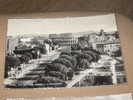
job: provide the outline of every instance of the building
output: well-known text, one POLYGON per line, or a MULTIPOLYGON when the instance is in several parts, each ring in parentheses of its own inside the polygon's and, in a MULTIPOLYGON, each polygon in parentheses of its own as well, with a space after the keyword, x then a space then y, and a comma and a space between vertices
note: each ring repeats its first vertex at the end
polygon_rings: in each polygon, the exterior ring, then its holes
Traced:
POLYGON ((60 34, 49 34, 49 39, 53 40, 51 41, 55 41, 60 45, 58 46, 63 46, 61 47, 65 46, 70 47, 77 44, 78 40, 78 37, 75 36, 71 33, 62 33, 60 34))
POLYGON ((109 39, 109 35, 107 33, 106 35, 106 31, 105 33, 102 29, 100 32, 92 32, 89 36, 89 41, 90 43, 99 42, 104 42, 108 40, 109 39))
POLYGON ((96 50, 97 51, 98 51, 103 54, 114 55, 114 52, 118 51, 120 47, 120 41, 116 40, 117 41, 110 41, 102 42, 98 42, 92 43, 92 48, 96 50))
POLYGON ((104 46, 104 52, 108 54, 109 55, 114 56, 115 54, 115 52, 119 51, 120 47, 120 41, 116 41, 118 40, 115 41, 106 43, 104 46))
POLYGON ((116 58, 115 69, 117 77, 117 83, 122 83, 128 81, 126 79, 126 75, 124 67, 124 65, 122 57, 118 57, 120 58, 116 58))
POLYGON ((108 33, 109 34, 105 33, 102 29, 99 34, 93 33, 89 35, 89 42, 94 50, 98 51, 103 54, 114 55, 115 55, 114 52, 118 51, 120 48, 120 42, 119 38, 116 38, 115 36, 116 32, 110 34, 108 33))

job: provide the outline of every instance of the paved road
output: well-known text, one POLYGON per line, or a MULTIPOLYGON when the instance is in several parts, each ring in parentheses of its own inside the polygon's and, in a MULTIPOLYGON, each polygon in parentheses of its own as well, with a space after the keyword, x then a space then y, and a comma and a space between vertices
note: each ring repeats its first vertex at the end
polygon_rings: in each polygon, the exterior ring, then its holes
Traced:
POLYGON ((92 69, 87 69, 83 71, 81 71, 79 75, 76 75, 74 76, 72 81, 68 83, 69 84, 65 87, 69 88, 73 87, 76 83, 80 82, 86 75, 87 77, 89 73, 92 73, 92 69))

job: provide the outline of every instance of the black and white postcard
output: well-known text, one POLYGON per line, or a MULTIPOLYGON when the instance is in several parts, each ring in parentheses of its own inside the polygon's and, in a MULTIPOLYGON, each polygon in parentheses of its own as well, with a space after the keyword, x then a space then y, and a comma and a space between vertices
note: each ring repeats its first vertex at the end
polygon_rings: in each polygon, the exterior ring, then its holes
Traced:
POLYGON ((79 17, 73 17, 55 18, 21 19, 8 19, 7 37, 6 44, 5 70, 5 75, 4 84, 6 88, 64 88, 83 87, 105 85, 110 85, 121 84, 127 82, 124 67, 124 62, 122 56, 122 52, 120 42, 120 38, 116 23, 115 14, 108 14, 106 15, 91 16, 79 17))
POLYGON ((115 95, 101 96, 89 97, 71 97, 57 98, 53 97, 49 98, 39 98, 41 99, 37 98, 39 99, 32 98, 34 99, 19 98, 11 98, 6 100, 133 100, 132 98, 132 94, 130 93, 127 94, 123 94, 115 95))

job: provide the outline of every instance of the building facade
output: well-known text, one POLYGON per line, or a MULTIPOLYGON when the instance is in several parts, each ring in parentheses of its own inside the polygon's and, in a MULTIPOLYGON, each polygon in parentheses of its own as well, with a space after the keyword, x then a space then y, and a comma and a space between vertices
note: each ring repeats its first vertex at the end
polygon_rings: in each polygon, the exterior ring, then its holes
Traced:
POLYGON ((77 44, 78 42, 78 37, 76 37, 71 33, 62 33, 60 34, 51 34, 49 35, 49 39, 53 40, 51 41, 56 41, 59 45, 59 46, 63 47, 64 46, 70 47, 77 44))
POLYGON ((118 51, 120 47, 120 41, 109 41, 105 42, 98 42, 92 43, 92 48, 96 50, 97 51, 98 51, 103 54, 114 55, 115 55, 114 52, 118 51))
POLYGON ((103 54, 114 55, 115 55, 114 52, 118 51, 120 48, 120 40, 117 38, 116 38, 114 34, 117 34, 115 32, 110 34, 108 34, 102 31, 103 32, 101 32, 98 34, 94 33, 89 35, 90 39, 89 37, 89 42, 94 50, 98 51, 103 54))

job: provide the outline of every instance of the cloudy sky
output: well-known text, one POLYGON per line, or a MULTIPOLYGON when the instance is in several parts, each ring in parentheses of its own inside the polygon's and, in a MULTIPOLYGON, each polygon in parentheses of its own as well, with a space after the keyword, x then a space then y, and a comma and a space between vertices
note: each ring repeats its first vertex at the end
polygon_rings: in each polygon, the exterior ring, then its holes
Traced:
POLYGON ((26 99, 22 98, 14 99, 6 99, 9 100, 132 100, 132 96, 129 92, 129 94, 124 94, 116 95, 104 96, 90 97, 77 97, 79 98, 75 97, 74 97, 69 98, 71 97, 66 98, 68 97, 64 98, 53 98, 39 99, 26 99))
POLYGON ((94 16, 78 17, 70 17, 60 18, 38 19, 9 19, 8 22, 8 30, 7 34, 10 35, 16 35, 33 34, 35 35, 40 34, 50 34, 54 33, 58 34, 59 33, 76 32, 93 31, 99 31, 100 29, 104 29, 106 31, 113 31, 117 30, 116 22, 114 14, 109 14, 107 15, 94 16))

